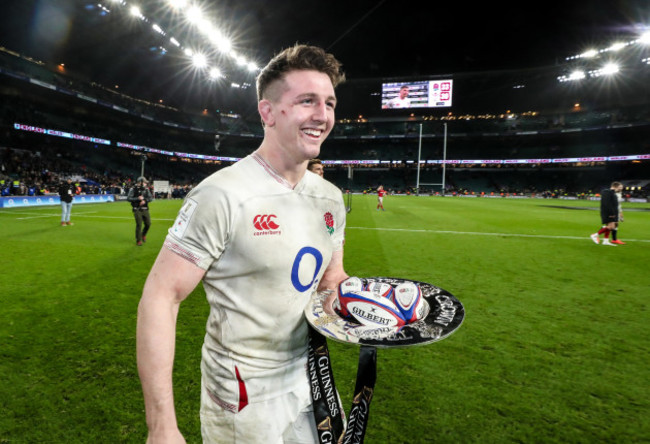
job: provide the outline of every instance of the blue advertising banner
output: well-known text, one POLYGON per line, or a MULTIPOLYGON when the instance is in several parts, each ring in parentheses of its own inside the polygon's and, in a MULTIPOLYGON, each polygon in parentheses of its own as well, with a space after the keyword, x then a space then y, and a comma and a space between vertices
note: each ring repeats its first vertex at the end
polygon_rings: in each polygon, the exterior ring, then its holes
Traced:
MULTIPOLYGON (((60 197, 56 195, 49 196, 45 195, 43 196, 18 196, 0 197, 0 208, 10 208, 25 207, 49 205, 60 205, 60 197)), ((99 203, 114 202, 116 197, 111 194, 107 194, 105 195, 84 195, 74 196, 73 204, 99 203)))

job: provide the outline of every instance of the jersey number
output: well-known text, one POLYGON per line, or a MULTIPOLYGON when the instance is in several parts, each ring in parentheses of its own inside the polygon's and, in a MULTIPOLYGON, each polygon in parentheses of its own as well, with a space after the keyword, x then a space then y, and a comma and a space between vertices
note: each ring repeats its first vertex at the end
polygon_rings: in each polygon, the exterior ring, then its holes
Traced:
POLYGON ((310 289, 316 280, 323 263, 323 257, 319 250, 312 247, 303 247, 298 253, 294 261, 291 273, 291 280, 294 287, 300 292, 304 292, 310 289), (316 262, 312 279, 308 284, 304 285, 300 282, 299 273, 300 264, 306 254, 313 256, 316 262))

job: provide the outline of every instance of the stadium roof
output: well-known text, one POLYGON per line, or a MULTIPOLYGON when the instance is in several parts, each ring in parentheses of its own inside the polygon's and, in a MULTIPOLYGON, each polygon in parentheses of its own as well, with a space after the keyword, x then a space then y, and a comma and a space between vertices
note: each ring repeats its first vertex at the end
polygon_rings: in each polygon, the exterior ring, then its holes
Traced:
MULTIPOLYGON (((590 1, 548 1, 534 5, 528 2, 483 2, 469 6, 468 2, 399 1, 395 0, 323 1, 196 0, 208 22, 229 38, 234 50, 249 61, 262 65, 277 51, 296 42, 320 45, 334 53, 343 63, 348 79, 428 76, 455 73, 521 69, 558 64, 567 57, 619 37, 628 39, 650 23, 650 7, 643 1, 594 2, 590 1)), ((214 82, 222 88, 253 83, 254 75, 210 45, 209 39, 165 0, 104 0, 100 3, 82 0, 3 0, 0 18, 0 46, 29 57, 56 65, 70 73, 76 73, 133 96, 154 100, 159 98, 172 103, 182 97, 205 97, 207 85, 204 73, 192 67, 185 49, 192 49, 196 53, 204 51, 210 64, 220 69, 221 76, 214 82), (139 7, 140 16, 131 11, 132 6, 139 7)))

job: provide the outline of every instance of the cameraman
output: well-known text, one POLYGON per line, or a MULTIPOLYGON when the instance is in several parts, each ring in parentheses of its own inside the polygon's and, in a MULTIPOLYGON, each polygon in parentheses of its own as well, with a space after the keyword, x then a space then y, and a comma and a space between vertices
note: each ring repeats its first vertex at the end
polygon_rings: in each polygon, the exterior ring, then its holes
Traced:
POLYGON ((135 186, 130 189, 127 199, 131 204, 136 223, 136 242, 139 247, 146 241, 146 235, 151 225, 151 220, 149 212, 148 203, 153 200, 151 192, 146 185, 148 183, 145 177, 142 176, 137 179, 135 186))

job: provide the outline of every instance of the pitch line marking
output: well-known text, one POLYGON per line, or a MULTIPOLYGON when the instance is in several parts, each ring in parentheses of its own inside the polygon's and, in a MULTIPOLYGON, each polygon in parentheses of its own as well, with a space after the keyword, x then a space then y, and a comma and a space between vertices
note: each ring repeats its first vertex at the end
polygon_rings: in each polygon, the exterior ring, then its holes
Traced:
MULTIPOLYGON (((15 215, 31 215, 28 217, 17 217, 16 220, 25 220, 41 218, 55 217, 59 217, 62 215, 59 213, 53 213, 38 215, 32 215, 35 213, 29 212, 18 212, 0 211, 0 214, 15 215)), ((99 212, 86 212, 85 213, 73 212, 71 216, 75 217, 98 218, 103 219, 121 219, 132 220, 132 216, 91 216, 99 212)), ((152 221, 173 221, 176 219, 164 218, 152 218, 152 221)))
MULTIPOLYGON (((583 240, 590 238, 587 236, 564 236, 542 235, 515 233, 501 233, 479 232, 470 232, 446 230, 405 229, 395 228, 359 227, 354 227, 348 226, 347 229, 405 232, 422 233, 447 234, 472 235, 483 236, 495 236, 531 238, 558 239, 583 240)), ((123 216, 90 216, 87 214, 94 214, 98 212, 92 212, 90 213, 75 213, 74 216, 78 216, 92 218, 119 219, 131 219, 131 217, 123 216)), ((16 218, 20 220, 50 217, 60 217, 60 213, 35 216, 20 218, 16 218)), ((625 242, 643 242, 648 243, 650 240, 640 239, 626 239, 625 242)), ((173 221, 176 219, 162 218, 152 218, 152 221, 173 221)), ((34 214, 32 213, 18 213, 14 212, 0 211, 0 214, 34 214)))
MULTIPOLYGON (((411 232, 416 233, 452 234, 466 235, 489 236, 517 237, 528 238, 559 239, 582 240, 590 240, 589 236, 565 236, 543 235, 516 233, 505 233, 483 232, 468 232, 462 231, 440 230, 411 229, 389 228, 365 227, 346 227, 346 229, 374 230, 379 231, 411 232)), ((640 239, 625 239, 626 242, 650 242, 650 240, 640 239)))

